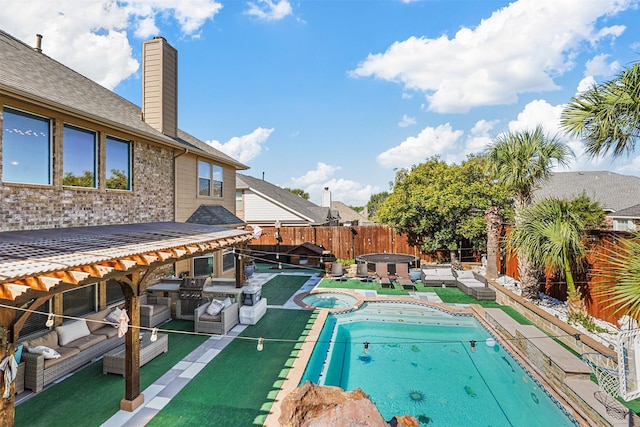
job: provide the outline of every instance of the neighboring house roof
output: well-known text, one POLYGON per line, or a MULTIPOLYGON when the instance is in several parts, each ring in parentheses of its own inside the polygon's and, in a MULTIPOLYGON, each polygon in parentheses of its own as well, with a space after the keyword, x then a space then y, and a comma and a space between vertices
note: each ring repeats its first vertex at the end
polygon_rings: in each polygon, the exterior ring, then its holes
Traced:
POLYGON ((608 217, 615 218, 633 218, 640 219, 640 203, 607 215, 608 217))
POLYGON ((233 227, 246 225, 246 223, 222 206, 208 205, 200 205, 196 210, 185 222, 190 223, 208 225, 233 226, 233 227))
POLYGON ((341 223, 358 221, 358 225, 373 224, 365 216, 349 207, 349 206, 339 201, 331 201, 331 209, 338 212, 341 223))
POLYGON ((64 111, 74 116, 81 117, 151 139, 161 143, 190 151, 228 163, 239 169, 247 169, 246 166, 210 146, 179 130, 179 138, 174 139, 159 132, 143 120, 141 108, 121 97, 113 92, 42 53, 37 52, 31 47, 0 29, 0 61, 2 68, 0 75, 0 94, 4 91, 47 105, 55 109, 64 111))
POLYGON ((541 188, 535 191, 533 199, 537 200, 548 197, 569 198, 579 197, 583 193, 593 201, 597 201, 606 212, 616 212, 634 205, 640 200, 640 177, 620 174, 606 171, 586 171, 582 172, 559 172, 553 173, 550 180, 542 184, 541 188))
MULTIPOLYGON (((268 182, 264 180, 241 174, 236 174, 236 189, 248 189, 275 204, 294 212, 307 219, 308 222, 313 225, 320 225, 329 223, 330 209, 321 207, 289 191, 268 182)), ((274 221, 279 218, 273 218, 274 221)))

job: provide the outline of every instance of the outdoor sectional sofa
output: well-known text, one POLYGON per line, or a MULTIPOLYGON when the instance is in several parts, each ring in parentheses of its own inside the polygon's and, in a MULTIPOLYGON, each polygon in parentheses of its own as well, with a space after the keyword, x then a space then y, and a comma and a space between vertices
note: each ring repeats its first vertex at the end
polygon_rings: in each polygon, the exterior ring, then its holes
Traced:
POLYGON ((450 266, 424 267, 421 270, 421 281, 424 286, 437 286, 437 287, 441 286, 454 287, 457 285, 456 278, 450 266))
POLYGON ((478 300, 496 300, 496 295, 495 290, 489 288, 485 278, 471 270, 456 270, 455 272, 457 283, 457 287, 466 294, 471 296, 478 300))
POLYGON ((103 320, 110 314, 111 308, 87 316, 81 320, 77 320, 55 328, 41 336, 21 342, 23 346, 22 359, 25 363, 25 372, 24 387, 38 393, 46 386, 65 375, 98 358, 108 351, 124 343, 124 337, 118 337, 117 328, 103 320), (53 354, 49 349, 40 354, 30 352, 29 348, 33 349, 39 346, 43 346, 56 352, 61 356, 57 358, 45 358, 47 354, 53 354))

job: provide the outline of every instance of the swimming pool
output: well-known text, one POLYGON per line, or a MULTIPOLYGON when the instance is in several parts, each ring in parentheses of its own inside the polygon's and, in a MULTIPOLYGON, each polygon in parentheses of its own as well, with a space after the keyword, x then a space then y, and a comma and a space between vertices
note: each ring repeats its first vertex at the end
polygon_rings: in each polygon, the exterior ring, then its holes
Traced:
POLYGON ((320 293, 315 293, 305 296, 302 300, 303 303, 310 307, 334 309, 343 308, 352 308, 359 300, 354 296, 338 292, 318 292, 320 293))
POLYGON ((362 388, 376 405, 384 418, 389 421, 394 415, 411 414, 423 425, 430 425, 553 426, 571 426, 579 424, 530 376, 474 317, 469 315, 455 315, 440 309, 415 304, 369 302, 359 310, 350 313, 328 316, 302 379, 323 385, 335 385, 347 390, 362 388), (365 351, 365 342, 370 343, 365 351))

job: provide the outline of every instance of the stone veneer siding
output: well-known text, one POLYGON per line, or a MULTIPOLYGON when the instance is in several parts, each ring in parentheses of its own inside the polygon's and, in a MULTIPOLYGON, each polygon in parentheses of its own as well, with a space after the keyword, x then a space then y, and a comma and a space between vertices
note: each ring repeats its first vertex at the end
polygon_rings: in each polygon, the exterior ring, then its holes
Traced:
POLYGON ((15 184, 0 184, 0 231, 30 230, 48 228, 136 223, 174 220, 174 198, 173 149, 134 141, 132 153, 132 191, 114 190, 105 190, 103 178, 100 189, 89 189, 49 186, 38 186, 15 184))

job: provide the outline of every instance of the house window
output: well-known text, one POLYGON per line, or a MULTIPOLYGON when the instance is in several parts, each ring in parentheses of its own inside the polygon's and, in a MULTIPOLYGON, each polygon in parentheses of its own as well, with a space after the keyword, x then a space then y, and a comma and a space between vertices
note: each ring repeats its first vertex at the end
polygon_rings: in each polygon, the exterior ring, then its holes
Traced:
POLYGON ((107 281, 106 286, 106 302, 107 306, 110 306, 120 302, 124 301, 125 299, 124 293, 122 287, 118 281, 112 279, 107 281))
POLYGON ((234 268, 235 268, 235 258, 234 251, 231 249, 227 249, 223 254, 223 271, 225 272, 234 268))
POLYGON ((209 163, 202 161, 198 161, 198 180, 199 190, 198 194, 201 196, 211 196, 211 166, 209 163))
POLYGON ((243 194, 241 191, 237 191, 236 194, 236 211, 240 211, 243 210, 243 194))
POLYGON ((204 196, 223 197, 223 167, 209 163, 205 161, 198 161, 198 196, 204 196))
POLYGON ((112 137, 106 137, 106 185, 107 189, 131 190, 131 164, 130 160, 131 154, 131 143, 127 141, 122 140, 112 137))
POLYGON ((91 286, 87 286, 72 290, 63 293, 63 315, 77 317, 82 316, 95 311, 96 303, 96 290, 97 286, 93 285, 91 286))
POLYGON ((63 150, 63 165, 64 163, 63 185, 67 186, 86 187, 95 188, 97 182, 96 178, 97 162, 97 133, 68 125, 64 125, 63 150))
POLYGON ((212 275, 214 270, 214 266, 213 255, 202 257, 197 257, 193 259, 193 273, 194 277, 201 276, 208 276, 212 275))
POLYGON ((213 165, 213 197, 223 197, 223 169, 221 166, 213 165))
POLYGON ((51 120, 16 110, 5 108, 3 114, 2 167, 2 181, 7 182, 51 185, 51 120))

